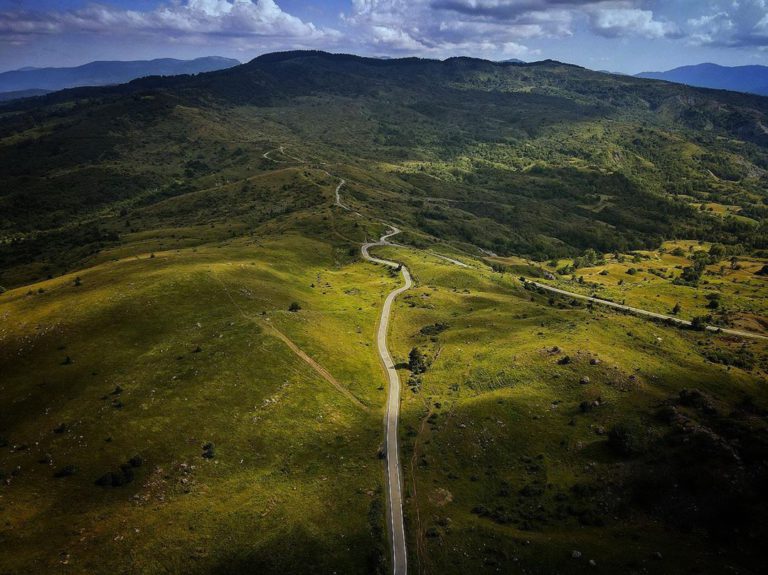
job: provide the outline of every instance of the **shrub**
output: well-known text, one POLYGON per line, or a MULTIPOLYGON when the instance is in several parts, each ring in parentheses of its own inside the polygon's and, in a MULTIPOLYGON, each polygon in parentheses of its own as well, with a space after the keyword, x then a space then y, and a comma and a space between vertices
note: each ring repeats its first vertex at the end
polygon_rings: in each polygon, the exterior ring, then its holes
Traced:
POLYGON ((691 329, 698 331, 703 331, 706 329, 708 318, 703 316, 695 316, 691 321, 691 329))
POLYGON ((425 326, 420 329, 420 333, 423 335, 437 335, 447 329, 450 326, 446 323, 438 322, 432 325, 425 326))
POLYGON ((301 310, 302 309, 301 305, 297 302, 292 302, 289 307, 288 310, 291 312, 297 312, 301 310))
POLYGON ((119 470, 108 472, 98 478, 95 482, 96 485, 106 487, 119 487, 132 482, 135 476, 134 468, 139 468, 143 463, 143 459, 137 455, 130 458, 127 462, 120 465, 119 470))
POLYGON ((409 368, 411 372, 415 374, 423 373, 427 370, 426 358, 418 348, 414 346, 409 354, 409 368))
POLYGON ((647 449, 648 439, 647 435, 644 429, 637 424, 623 423, 619 423, 612 426, 608 433, 608 444, 611 449, 619 455, 628 456, 636 456, 642 453, 647 449))

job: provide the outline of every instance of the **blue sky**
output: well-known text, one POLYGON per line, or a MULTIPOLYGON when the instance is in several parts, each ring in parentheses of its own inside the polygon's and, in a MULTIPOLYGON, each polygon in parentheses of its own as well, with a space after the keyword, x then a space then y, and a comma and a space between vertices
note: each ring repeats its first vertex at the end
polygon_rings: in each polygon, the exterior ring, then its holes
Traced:
POLYGON ((552 58, 597 69, 633 73, 707 61, 728 65, 768 64, 768 0, 240 0, 0 0, 0 71, 28 66, 75 65, 98 59, 188 58, 207 55, 229 56, 246 61, 262 53, 278 50, 312 48, 380 56, 418 56, 440 58, 463 54, 493 59, 519 58, 527 61, 552 58))

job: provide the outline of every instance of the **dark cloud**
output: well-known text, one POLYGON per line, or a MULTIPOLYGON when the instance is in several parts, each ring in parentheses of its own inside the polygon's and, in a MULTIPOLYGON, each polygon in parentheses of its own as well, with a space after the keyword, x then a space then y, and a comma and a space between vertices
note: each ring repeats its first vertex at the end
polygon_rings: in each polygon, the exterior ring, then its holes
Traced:
POLYGON ((432 0, 431 5, 434 9, 453 11, 468 16, 478 16, 504 20, 517 18, 522 15, 533 12, 543 12, 553 9, 571 9, 603 3, 616 4, 614 0, 602 2, 598 0, 478 0, 432 0))

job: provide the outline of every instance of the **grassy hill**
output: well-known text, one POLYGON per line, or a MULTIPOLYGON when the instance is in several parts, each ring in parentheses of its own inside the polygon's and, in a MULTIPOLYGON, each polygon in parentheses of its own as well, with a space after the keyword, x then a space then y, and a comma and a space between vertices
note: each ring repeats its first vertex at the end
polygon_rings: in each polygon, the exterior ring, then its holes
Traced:
POLYGON ((380 60, 312 52, 265 55, 242 66, 192 77, 147 78, 119 86, 69 90, 0 106, 0 510, 0 540, 15 552, 0 557, 0 572, 190 573, 387 572, 388 564, 381 443, 386 378, 376 357, 374 334, 383 299, 399 282, 395 273, 360 260, 359 246, 394 223, 403 229, 400 247, 377 248, 377 254, 408 264, 417 284, 397 303, 389 340, 405 386, 401 429, 409 562, 420 573, 512 572, 575 573, 591 567, 604 572, 757 573, 766 516, 763 493, 768 459, 767 343, 673 328, 526 289, 518 275, 664 313, 680 302, 679 316, 766 333, 768 242, 768 99, 593 72, 556 62, 496 63, 478 60, 380 60), (425 373, 411 373, 406 366, 413 346, 428 358, 425 373), (341 177, 343 199, 352 213, 333 205, 341 177))

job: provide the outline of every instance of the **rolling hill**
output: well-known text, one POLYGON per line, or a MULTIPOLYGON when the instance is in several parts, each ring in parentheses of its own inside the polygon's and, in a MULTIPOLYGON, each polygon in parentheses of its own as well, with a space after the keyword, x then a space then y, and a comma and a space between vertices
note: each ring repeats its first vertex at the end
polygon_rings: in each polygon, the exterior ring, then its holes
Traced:
POLYGON ((372 246, 371 254, 407 266, 415 284, 394 301, 387 340, 401 383, 399 438, 408 569, 418 573, 758 572, 764 559, 768 430, 768 307, 768 98, 595 72, 554 61, 498 63, 474 59, 381 59, 302 51, 264 55, 243 65, 193 76, 147 77, 119 85, 70 89, 0 106, 0 509, 0 540, 15 552, 0 555, 0 572, 283 573, 391 573, 383 422, 389 385, 377 352, 377 328, 387 295, 404 284, 397 270, 364 259, 360 248, 397 226, 397 244, 372 246), (694 330, 619 312, 598 304, 601 299, 693 321, 694 330), (751 338, 697 329, 705 324, 754 332, 751 338))

